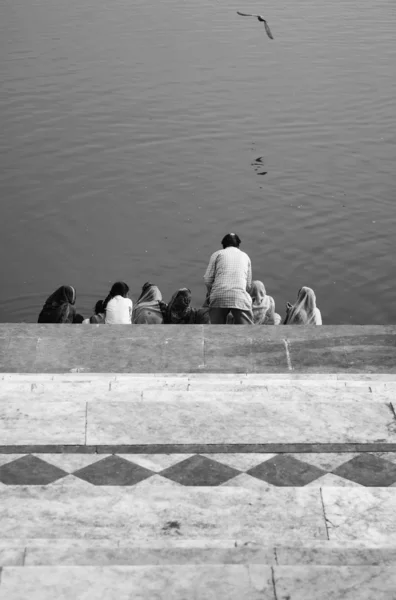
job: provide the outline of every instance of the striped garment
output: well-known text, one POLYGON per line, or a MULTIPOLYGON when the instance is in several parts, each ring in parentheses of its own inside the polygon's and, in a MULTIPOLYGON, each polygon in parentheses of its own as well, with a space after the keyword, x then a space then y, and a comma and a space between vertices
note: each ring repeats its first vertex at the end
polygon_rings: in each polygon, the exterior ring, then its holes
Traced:
POLYGON ((225 249, 215 252, 211 257, 206 272, 204 276, 204 280, 210 296, 209 303, 211 308, 235 308, 243 310, 252 310, 252 300, 248 292, 252 282, 252 275, 251 262, 248 255, 235 247, 230 246, 225 249))

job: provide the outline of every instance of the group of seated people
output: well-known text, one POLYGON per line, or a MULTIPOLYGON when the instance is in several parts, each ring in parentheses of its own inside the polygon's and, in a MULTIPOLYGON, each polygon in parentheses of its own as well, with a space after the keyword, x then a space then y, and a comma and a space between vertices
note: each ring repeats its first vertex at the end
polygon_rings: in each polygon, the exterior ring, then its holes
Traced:
MULTIPOLYGON (((191 306, 191 291, 187 288, 181 288, 174 294, 168 303, 163 302, 161 292, 157 286, 149 282, 144 284, 140 295, 134 306, 129 296, 129 286, 123 282, 116 282, 105 299, 97 302, 92 316, 86 319, 76 311, 76 290, 71 286, 61 286, 46 301, 39 315, 38 323, 128 324, 210 324, 209 304, 206 300, 202 308, 197 309, 191 306)), ((304 286, 298 292, 297 300, 294 304, 286 303, 286 315, 282 324, 318 325, 322 324, 321 314, 316 305, 316 298, 312 289, 304 286)), ((249 291, 252 301, 253 324, 260 325, 278 325, 282 323, 282 318, 275 310, 275 303, 273 298, 267 294, 264 284, 260 281, 253 281, 249 291)), ((230 311, 227 320, 228 325, 233 323, 233 317, 230 311)))

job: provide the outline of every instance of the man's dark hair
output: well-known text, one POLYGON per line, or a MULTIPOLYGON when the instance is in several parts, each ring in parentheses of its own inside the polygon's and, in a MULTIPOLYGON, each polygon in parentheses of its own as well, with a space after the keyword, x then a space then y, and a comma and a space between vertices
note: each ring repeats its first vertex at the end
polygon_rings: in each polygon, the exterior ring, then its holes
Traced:
POLYGON ((238 235, 234 233, 227 233, 229 234, 225 235, 221 242, 223 246, 224 249, 230 246, 237 247, 238 249, 241 242, 241 241, 238 235))

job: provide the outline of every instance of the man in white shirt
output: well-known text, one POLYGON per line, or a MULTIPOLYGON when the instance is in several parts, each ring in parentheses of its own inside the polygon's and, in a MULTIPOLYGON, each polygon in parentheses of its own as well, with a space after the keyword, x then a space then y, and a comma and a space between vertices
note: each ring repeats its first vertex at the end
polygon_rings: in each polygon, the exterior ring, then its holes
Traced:
POLYGON ((208 293, 208 301, 210 308, 210 319, 212 324, 226 324, 228 312, 232 313, 235 324, 253 324, 252 300, 248 292, 252 282, 252 275, 251 262, 249 256, 238 248, 242 240, 234 233, 229 233, 222 239, 223 250, 216 251, 211 257, 204 278, 208 293))

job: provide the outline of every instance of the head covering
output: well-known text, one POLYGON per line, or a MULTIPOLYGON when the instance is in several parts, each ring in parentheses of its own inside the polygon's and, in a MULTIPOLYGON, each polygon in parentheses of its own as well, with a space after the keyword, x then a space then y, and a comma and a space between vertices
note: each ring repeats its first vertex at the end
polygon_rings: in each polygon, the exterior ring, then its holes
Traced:
POLYGON ((141 294, 133 309, 132 322, 134 324, 160 324, 164 322, 163 313, 167 306, 162 301, 162 295, 158 287, 148 282, 143 285, 141 294))
POLYGON ((50 295, 46 301, 44 306, 48 305, 54 307, 60 306, 65 303, 69 303, 75 305, 76 295, 75 289, 71 286, 60 286, 54 293, 50 295))
POLYGON ((52 294, 48 297, 39 316, 38 321, 40 323, 72 323, 76 312, 74 306, 76 298, 76 290, 71 286, 61 286, 52 294))
POLYGON ((190 305, 191 301, 191 291, 187 288, 181 288, 175 293, 173 295, 168 305, 166 313, 166 322, 174 324, 187 324, 191 322, 192 312, 193 310, 190 305))
POLYGON ((267 295, 263 282, 257 280, 252 282, 249 292, 252 298, 253 324, 274 324, 275 304, 273 298, 267 295))
POLYGON ((162 301, 162 295, 158 287, 148 282, 143 285, 141 293, 137 301, 136 306, 140 304, 145 304, 155 302, 162 301))
POLYGON ((285 320, 284 324, 302 324, 306 325, 315 324, 316 314, 316 296, 311 288, 304 286, 299 290, 296 303, 291 308, 285 320))

